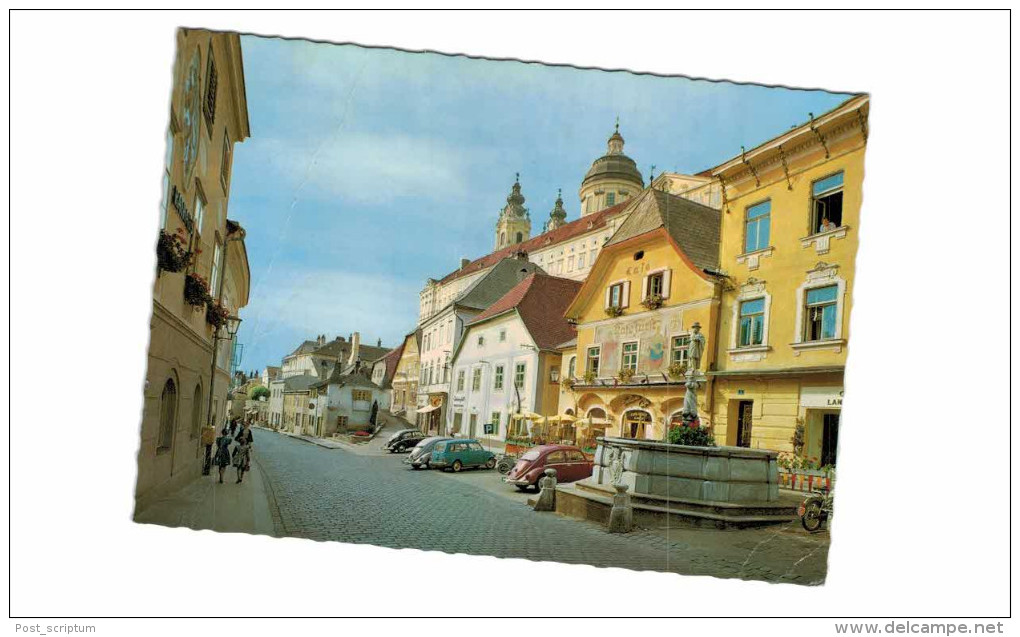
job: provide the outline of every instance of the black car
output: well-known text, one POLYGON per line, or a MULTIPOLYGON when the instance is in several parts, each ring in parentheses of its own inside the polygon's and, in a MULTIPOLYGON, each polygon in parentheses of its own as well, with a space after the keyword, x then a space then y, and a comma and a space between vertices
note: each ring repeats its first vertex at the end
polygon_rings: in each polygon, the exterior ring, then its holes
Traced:
POLYGON ((404 452, 416 446, 419 442, 425 438, 425 435, 417 429, 405 429, 397 432, 389 438, 382 448, 392 453, 404 452))

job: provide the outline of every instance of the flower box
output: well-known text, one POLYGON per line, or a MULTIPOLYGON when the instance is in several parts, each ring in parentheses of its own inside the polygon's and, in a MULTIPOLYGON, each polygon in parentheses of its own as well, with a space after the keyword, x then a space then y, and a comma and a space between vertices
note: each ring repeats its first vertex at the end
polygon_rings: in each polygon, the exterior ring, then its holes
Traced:
POLYGON ((660 308, 664 304, 664 300, 662 296, 657 294, 652 294, 647 297, 641 301, 641 305, 650 310, 654 310, 660 308))
POLYGON ((186 303, 193 306, 196 310, 207 305, 211 299, 208 284, 203 277, 195 273, 190 273, 185 276, 183 295, 186 303))
POLYGON ((226 324, 229 313, 227 309, 219 302, 213 303, 211 299, 207 302, 206 317, 206 322, 217 330, 226 324))
POLYGON ((181 272, 191 263, 197 251, 193 253, 187 249, 185 237, 182 229, 178 228, 177 232, 172 234, 165 231, 160 231, 157 247, 157 266, 160 271, 173 272, 181 272))

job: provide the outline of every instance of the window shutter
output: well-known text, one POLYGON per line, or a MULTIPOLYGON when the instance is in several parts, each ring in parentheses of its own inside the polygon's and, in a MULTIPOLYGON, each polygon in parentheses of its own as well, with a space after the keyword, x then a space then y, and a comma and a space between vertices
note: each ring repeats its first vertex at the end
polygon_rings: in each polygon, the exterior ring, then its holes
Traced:
POLYGON ((662 292, 662 296, 664 299, 668 299, 670 295, 671 277, 671 269, 667 269, 663 272, 662 285, 663 290, 662 292))
POLYGON ((626 281, 623 283, 622 294, 621 307, 625 308, 629 307, 630 289, 630 281, 626 281))
POLYGON ((606 309, 610 308, 611 296, 611 292, 612 286, 608 286, 606 289, 604 307, 606 309))
POLYGON ((648 298, 649 288, 649 277, 645 276, 642 280, 642 289, 641 300, 648 298))

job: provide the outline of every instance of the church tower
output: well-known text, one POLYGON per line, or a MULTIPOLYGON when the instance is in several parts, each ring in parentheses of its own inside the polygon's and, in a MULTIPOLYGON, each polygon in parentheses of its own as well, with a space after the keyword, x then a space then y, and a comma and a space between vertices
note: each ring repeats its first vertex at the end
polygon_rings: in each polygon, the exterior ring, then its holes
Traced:
POLYGON ((553 209, 550 214, 544 230, 546 232, 556 229, 566 224, 566 218, 567 214, 563 206, 561 191, 558 188, 558 196, 553 209))
POLYGON ((525 199, 521 192, 518 172, 510 194, 507 198, 507 204, 501 211, 496 226, 495 246, 496 250, 525 241, 530 238, 531 225, 529 212, 524 206, 525 199))
POLYGON ((582 217, 616 205, 634 196, 644 188, 643 178, 634 161, 624 153, 624 140, 619 131, 618 119, 614 132, 609 138, 607 144, 607 153, 594 161, 584 178, 579 193, 582 208, 581 213, 582 217))

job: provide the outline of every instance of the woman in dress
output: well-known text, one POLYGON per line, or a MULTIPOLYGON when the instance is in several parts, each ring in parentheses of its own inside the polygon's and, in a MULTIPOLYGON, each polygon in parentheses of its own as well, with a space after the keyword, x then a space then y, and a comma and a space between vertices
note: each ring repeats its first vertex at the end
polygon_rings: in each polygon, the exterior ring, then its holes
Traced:
POLYGON ((237 483, 242 483, 244 473, 250 469, 250 460, 251 448, 253 441, 253 436, 251 432, 250 427, 246 424, 237 436, 237 441, 238 445, 235 449, 234 454, 233 463, 237 471, 237 483))
POLYGON ((216 451, 214 459, 214 464, 218 467, 219 473, 219 482, 223 484, 223 479, 226 467, 231 464, 231 455, 230 446, 232 439, 229 433, 229 429, 225 426, 221 432, 221 434, 216 440, 216 451))

